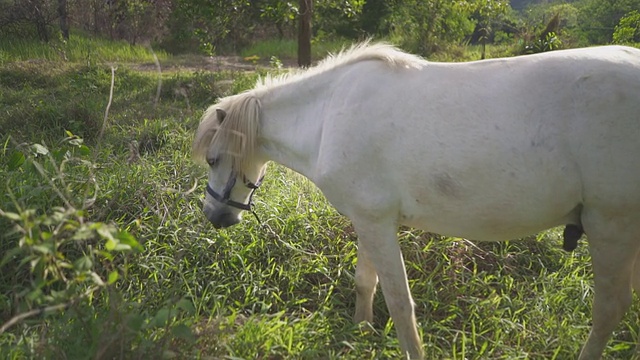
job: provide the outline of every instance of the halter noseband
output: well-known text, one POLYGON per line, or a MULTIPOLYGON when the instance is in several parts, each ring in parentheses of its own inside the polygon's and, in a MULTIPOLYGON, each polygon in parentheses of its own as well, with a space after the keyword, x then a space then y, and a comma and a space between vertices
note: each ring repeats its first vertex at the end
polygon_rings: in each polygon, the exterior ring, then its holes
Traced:
POLYGON ((255 184, 250 181, 243 175, 243 182, 245 186, 251 190, 248 202, 244 203, 238 202, 230 199, 231 192, 236 182, 237 175, 235 171, 232 172, 228 181, 221 195, 210 187, 209 183, 207 183, 206 188, 207 193, 211 195, 217 201, 235 208, 251 212, 260 223, 260 220, 257 215, 253 210, 253 193, 258 189, 262 182, 264 175, 261 176, 255 184))

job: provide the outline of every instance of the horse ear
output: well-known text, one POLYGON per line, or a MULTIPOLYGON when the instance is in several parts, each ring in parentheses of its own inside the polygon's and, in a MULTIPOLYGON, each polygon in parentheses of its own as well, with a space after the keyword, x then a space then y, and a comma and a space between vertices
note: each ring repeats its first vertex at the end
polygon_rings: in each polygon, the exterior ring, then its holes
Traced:
POLYGON ((216 109, 217 118, 219 123, 221 124, 226 116, 226 112, 224 110, 217 108, 219 109, 216 109))

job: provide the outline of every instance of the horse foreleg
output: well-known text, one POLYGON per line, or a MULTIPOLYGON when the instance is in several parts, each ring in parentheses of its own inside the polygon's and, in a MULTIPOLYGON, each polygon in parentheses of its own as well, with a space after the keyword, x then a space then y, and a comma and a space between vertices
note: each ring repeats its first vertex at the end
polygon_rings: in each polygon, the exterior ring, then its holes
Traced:
POLYGON ((594 273, 593 325, 587 341, 582 350, 579 359, 584 360, 600 359, 606 345, 612 333, 630 306, 632 299, 631 285, 632 273, 638 252, 637 240, 634 236, 638 233, 629 231, 629 222, 622 222, 617 225, 598 223, 597 219, 590 222, 585 221, 585 228, 589 241, 594 273), (592 226, 587 228, 587 223, 592 226), (625 229, 623 235, 621 229, 625 229))
MULTIPOLYGON (((355 227, 359 237, 359 254, 364 254, 365 263, 374 266, 379 278, 386 303, 395 326, 402 351, 405 357, 412 359, 423 359, 423 353, 421 341, 418 334, 414 311, 414 307, 409 287, 403 259, 397 239, 397 226, 392 223, 386 223, 378 221, 359 221, 353 218, 355 227)), ((370 277, 368 285, 372 285, 370 277)))
POLYGON ((355 274, 356 296, 356 304, 354 320, 357 323, 365 321, 371 323, 373 322, 373 300, 378 280, 377 274, 374 266, 370 259, 367 256, 366 252, 359 246, 358 250, 356 270, 355 274))

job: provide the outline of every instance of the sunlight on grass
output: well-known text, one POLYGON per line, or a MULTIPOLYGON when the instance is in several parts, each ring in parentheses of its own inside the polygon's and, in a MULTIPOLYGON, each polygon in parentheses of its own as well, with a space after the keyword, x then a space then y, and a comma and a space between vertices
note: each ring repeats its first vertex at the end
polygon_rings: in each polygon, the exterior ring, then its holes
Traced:
MULTIPOLYGON (((268 61, 273 56, 280 59, 294 60, 297 59, 297 41, 292 39, 269 39, 254 43, 241 51, 241 56, 244 58, 256 56, 260 59, 268 61)), ((346 40, 323 40, 313 42, 311 47, 312 53, 312 58, 315 62, 325 57, 330 53, 338 52, 342 48, 352 43, 346 40)))
MULTIPOLYGON (((114 41, 71 33, 69 41, 57 40, 46 43, 37 40, 19 39, 8 37, 0 37, 0 64, 12 61, 22 61, 38 59, 52 61, 63 61, 87 63, 116 62, 154 62, 153 52, 147 47, 136 45, 131 45, 124 41, 114 41)), ((155 54, 162 60, 168 56, 164 51, 156 50, 155 54)))

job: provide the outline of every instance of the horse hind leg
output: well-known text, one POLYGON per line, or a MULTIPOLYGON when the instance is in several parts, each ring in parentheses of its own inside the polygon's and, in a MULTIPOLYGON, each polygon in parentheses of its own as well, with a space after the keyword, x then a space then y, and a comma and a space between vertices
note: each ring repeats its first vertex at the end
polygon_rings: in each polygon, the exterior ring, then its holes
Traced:
POLYGON ((594 279, 593 325, 588 338, 580 354, 579 360, 594 360, 600 358, 612 333, 630 306, 632 299, 631 285, 632 275, 638 253, 638 238, 640 230, 632 219, 624 219, 608 220, 596 212, 592 211, 583 215, 583 222, 588 237, 593 265, 594 279))
POLYGON ((373 301, 378 280, 377 274, 374 266, 370 259, 367 256, 366 252, 359 246, 358 251, 358 255, 355 275, 356 293, 356 305, 354 318, 354 322, 358 323, 363 322, 373 323, 373 301))
MULTIPOLYGON (((373 266, 378 275, 386 304, 395 326, 403 357, 411 359, 423 359, 424 357, 421 340, 418 333, 414 310, 414 306, 410 292, 403 259, 397 238, 397 227, 391 219, 378 219, 372 220, 359 218, 352 220, 358 236, 358 256, 364 255, 366 259, 365 266, 373 266)), ((372 282, 369 277, 361 295, 361 311, 366 315, 364 303, 368 303, 368 299, 372 282)))

